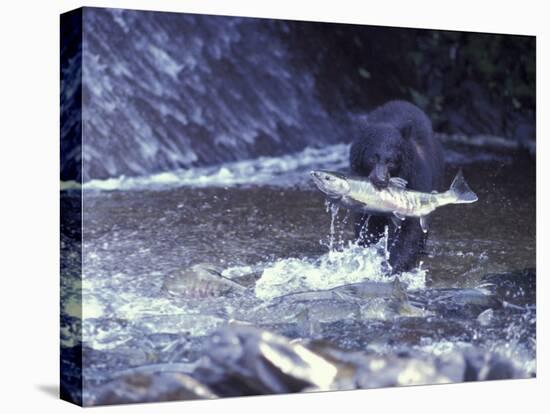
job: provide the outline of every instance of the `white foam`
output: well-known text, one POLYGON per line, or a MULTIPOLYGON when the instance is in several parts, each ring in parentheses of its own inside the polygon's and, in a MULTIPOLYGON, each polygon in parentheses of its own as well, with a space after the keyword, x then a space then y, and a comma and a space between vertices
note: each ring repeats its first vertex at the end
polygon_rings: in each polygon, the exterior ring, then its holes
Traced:
MULTIPOLYGON (((201 167, 163 172, 144 176, 132 177, 123 176, 101 180, 97 179, 91 180, 83 184, 82 189, 87 190, 97 190, 101 191, 124 190, 161 189, 183 187, 224 187, 240 185, 258 185, 291 186, 310 181, 307 173, 312 169, 332 169, 336 170, 347 168, 349 144, 338 144, 321 148, 307 148, 300 152, 277 157, 261 157, 254 159, 238 161, 215 166, 201 167)), ((74 183, 62 182, 61 189, 77 188, 74 183)))
MULTIPOLYGON (((265 268, 255 287, 255 293, 258 298, 268 300, 283 295, 296 292, 328 289, 347 284, 368 281, 391 282, 396 276, 389 275, 384 269, 385 258, 384 241, 382 240, 378 245, 367 248, 352 243, 340 250, 331 251, 317 258, 289 258, 280 260, 265 268)), ((410 290, 420 289, 425 286, 426 271, 420 269, 399 275, 400 280, 405 283, 410 290)))
POLYGON ((80 190, 82 187, 80 183, 76 181, 72 180, 67 180, 69 181, 61 181, 60 184, 60 189, 61 191, 68 190, 80 190))
MULTIPOLYGON (((308 172, 313 169, 342 170, 348 170, 349 144, 336 144, 320 148, 307 147, 302 152, 275 157, 263 157, 226 163, 218 165, 175 170, 141 176, 131 177, 122 176, 105 179, 94 179, 86 182, 81 186, 77 181, 61 181, 61 190, 81 189, 96 191, 133 190, 159 190, 182 187, 227 187, 243 185, 268 185, 280 187, 289 187, 309 184, 309 177, 308 172)), ((449 164, 468 164, 474 162, 502 161, 507 162, 511 160, 510 155, 496 154, 488 150, 480 150, 473 154, 446 148, 444 157, 449 164)), ((475 145, 480 145, 479 140, 474 140, 475 145)))

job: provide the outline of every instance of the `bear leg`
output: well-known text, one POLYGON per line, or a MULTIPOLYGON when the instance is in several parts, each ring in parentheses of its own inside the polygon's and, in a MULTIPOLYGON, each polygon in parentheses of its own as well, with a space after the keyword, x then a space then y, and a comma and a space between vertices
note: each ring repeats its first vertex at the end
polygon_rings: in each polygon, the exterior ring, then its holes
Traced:
POLYGON ((392 273, 398 273, 410 270, 416 266, 420 254, 424 251, 427 235, 421 229, 418 218, 409 218, 404 221, 402 226, 398 231, 390 233, 389 252, 389 262, 392 267, 392 273))

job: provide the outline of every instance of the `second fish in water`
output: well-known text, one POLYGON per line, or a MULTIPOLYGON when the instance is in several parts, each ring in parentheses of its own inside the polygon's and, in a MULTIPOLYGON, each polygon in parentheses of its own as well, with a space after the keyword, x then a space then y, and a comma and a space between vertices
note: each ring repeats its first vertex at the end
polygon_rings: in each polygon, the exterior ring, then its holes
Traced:
POLYGON ((383 189, 377 189, 366 177, 355 177, 347 176, 341 173, 321 170, 315 170, 310 173, 316 186, 332 200, 337 202, 345 207, 374 214, 393 214, 393 222, 399 228, 401 221, 408 217, 417 217, 424 232, 428 231, 426 216, 439 207, 451 204, 473 203, 478 200, 477 196, 469 187, 465 180, 461 171, 457 173, 448 191, 440 193, 427 193, 406 189, 407 182, 399 177, 390 178, 390 185, 383 189))

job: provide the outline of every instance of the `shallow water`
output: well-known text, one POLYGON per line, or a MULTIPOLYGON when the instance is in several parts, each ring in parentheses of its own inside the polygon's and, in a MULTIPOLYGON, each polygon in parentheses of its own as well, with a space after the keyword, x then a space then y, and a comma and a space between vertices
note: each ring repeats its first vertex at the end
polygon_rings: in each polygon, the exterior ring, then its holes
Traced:
MULTIPOLYGON (((271 299, 290 293, 326 289, 362 281, 390 282, 395 278, 387 273, 385 242, 367 249, 354 246, 348 214, 343 210, 332 212, 307 178, 308 164, 277 172, 259 182, 242 179, 198 186, 150 185, 112 191, 83 190, 83 349, 85 384, 94 387, 127 368, 167 362, 189 364, 189 372, 204 353, 204 339, 231 319, 251 323, 294 338, 324 339, 344 349, 386 354, 412 350, 437 355, 451 350, 473 348, 494 351, 512 361, 527 376, 535 375, 536 311, 535 301, 506 309, 469 303, 484 290, 468 290, 484 284, 483 275, 535 267, 535 167, 529 158, 494 157, 491 162, 460 164, 470 185, 480 198, 476 204, 444 207, 434 213, 426 256, 417 270, 399 276, 414 304, 425 313, 405 315, 383 298, 359 303, 353 300, 279 301, 271 299), (255 296, 188 299, 167 295, 161 288, 167 275, 203 261, 223 269, 223 275, 249 287, 255 296), (442 288, 465 289, 448 291, 455 297, 447 304, 442 288), (460 304, 460 295, 466 295, 466 304, 460 304)), ((65 333, 78 315, 74 290, 68 282, 63 290, 65 333)), ((446 179, 450 184, 461 159, 449 151, 452 163, 448 166, 446 179)), ((62 339, 62 345, 69 347, 78 344, 78 339, 68 333, 62 339)), ((471 159, 462 148, 462 159, 471 159)))

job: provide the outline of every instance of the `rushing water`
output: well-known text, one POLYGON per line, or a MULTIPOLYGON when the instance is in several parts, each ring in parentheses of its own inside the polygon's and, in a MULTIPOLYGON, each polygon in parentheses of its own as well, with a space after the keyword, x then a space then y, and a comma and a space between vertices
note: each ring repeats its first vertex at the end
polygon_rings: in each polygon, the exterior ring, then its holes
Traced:
POLYGON ((122 175, 135 176, 195 166, 252 158, 262 155, 280 155, 299 150, 314 143, 341 143, 349 134, 346 123, 337 120, 345 116, 337 86, 332 86, 330 116, 320 99, 317 81, 309 63, 319 59, 326 49, 321 40, 306 33, 317 25, 276 20, 169 13, 149 13, 127 10, 85 8, 83 12, 82 48, 71 50, 70 36, 81 36, 79 31, 65 33, 67 40, 62 67, 64 79, 62 106, 64 113, 62 177, 66 179, 80 172, 85 181, 122 175), (294 39, 298 36, 308 36, 312 41, 310 49, 300 48, 294 39), (78 127, 81 116, 84 132, 81 153, 74 149, 80 147, 78 127), (82 104, 82 114, 71 107, 72 100, 82 104), (75 95, 82 74, 82 100, 75 95), (82 73, 74 68, 79 63, 82 58, 82 73))
MULTIPOLYGON (((536 320, 534 297, 529 302, 502 308, 477 302, 487 292, 485 274, 535 268, 535 179, 530 159, 461 164, 470 185, 480 197, 474 205, 447 206, 435 212, 427 252, 420 267, 399 277, 412 302, 422 312, 411 317, 382 302, 366 301, 359 305, 353 300, 280 303, 275 299, 299 291, 324 290, 360 281, 392 282, 395 277, 388 274, 384 241, 368 249, 354 245, 347 211, 327 208, 322 196, 308 180, 307 168, 323 166, 323 159, 313 157, 310 163, 292 164, 291 157, 251 161, 243 165, 255 165, 259 178, 249 169, 240 170, 233 163, 218 168, 230 171, 232 179, 201 179, 197 172, 188 172, 188 178, 174 173, 169 186, 155 178, 132 182, 119 180, 120 189, 101 190, 98 181, 83 190, 83 278, 82 281, 84 383, 93 389, 117 373, 133 367, 170 362, 195 364, 205 351, 204 339, 231 320, 250 323, 291 337, 323 339, 344 349, 390 355, 405 349, 436 355, 460 349, 479 348, 504 356, 527 376, 535 375, 536 320), (197 263, 209 263, 221 269, 223 275, 251 288, 252 296, 188 299, 166 294, 162 287, 167 276, 197 263), (189 183, 189 174, 196 174, 196 186, 189 183)), ((77 275, 63 290, 65 324, 62 345, 70 347, 78 344, 78 338, 70 334, 73 318, 78 316, 77 275)), ((447 181, 450 182, 466 149, 450 151, 447 181)), ((334 160, 327 156, 325 167, 334 167, 334 160)))

